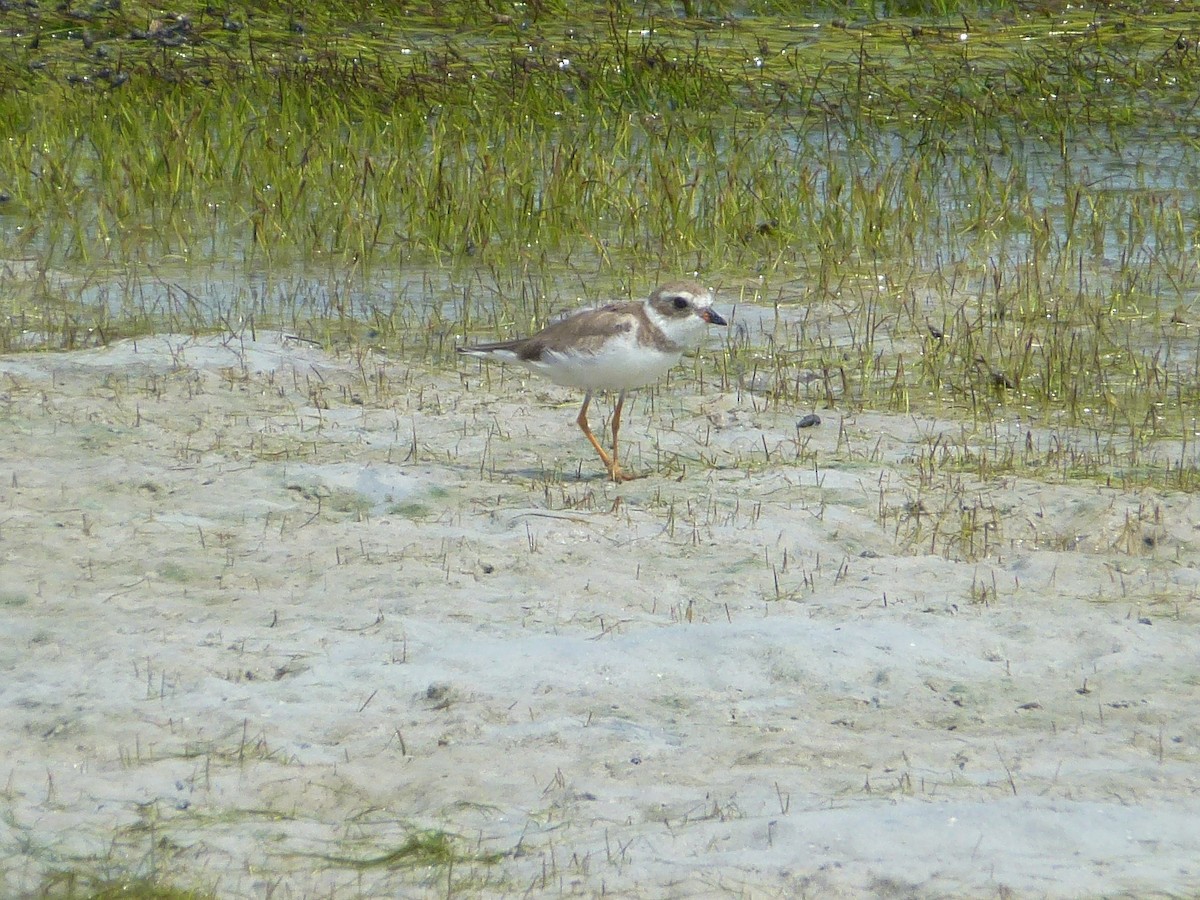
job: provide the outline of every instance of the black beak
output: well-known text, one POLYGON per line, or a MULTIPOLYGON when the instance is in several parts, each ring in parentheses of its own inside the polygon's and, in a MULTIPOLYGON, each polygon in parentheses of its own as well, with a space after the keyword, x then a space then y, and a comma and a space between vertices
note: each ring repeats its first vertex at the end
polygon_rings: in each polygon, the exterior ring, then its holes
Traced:
POLYGON ((711 308, 707 308, 701 311, 701 317, 709 324, 723 326, 727 326, 728 322, 715 311, 711 308))

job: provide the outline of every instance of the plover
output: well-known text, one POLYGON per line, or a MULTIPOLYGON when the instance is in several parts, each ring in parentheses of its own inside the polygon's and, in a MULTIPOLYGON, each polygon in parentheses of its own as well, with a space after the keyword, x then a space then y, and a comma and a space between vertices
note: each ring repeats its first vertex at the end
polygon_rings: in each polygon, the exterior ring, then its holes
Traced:
POLYGON ((557 384, 585 390, 584 401, 576 422, 601 458, 612 481, 624 481, 635 477, 622 469, 618 461, 618 438, 622 409, 627 392, 654 382, 679 361, 683 353, 701 343, 707 325, 725 326, 728 322, 711 307, 712 293, 694 281, 681 281, 660 286, 647 300, 612 304, 578 312, 526 338, 457 348, 460 353, 482 358, 517 363, 557 384), (612 418, 612 450, 610 456, 589 428, 587 412, 594 393, 607 390, 619 392, 612 418))

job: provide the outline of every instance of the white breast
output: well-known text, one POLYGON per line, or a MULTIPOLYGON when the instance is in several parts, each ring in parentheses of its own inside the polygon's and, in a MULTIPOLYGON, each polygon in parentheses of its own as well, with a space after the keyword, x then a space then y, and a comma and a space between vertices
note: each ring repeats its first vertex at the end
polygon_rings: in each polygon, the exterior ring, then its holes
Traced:
POLYGON ((639 346, 632 332, 612 336, 604 345, 599 353, 587 354, 566 350, 545 352, 542 360, 524 363, 528 368, 558 384, 594 392, 604 390, 627 390, 647 385, 660 379, 681 357, 681 352, 664 353, 644 345, 639 346))

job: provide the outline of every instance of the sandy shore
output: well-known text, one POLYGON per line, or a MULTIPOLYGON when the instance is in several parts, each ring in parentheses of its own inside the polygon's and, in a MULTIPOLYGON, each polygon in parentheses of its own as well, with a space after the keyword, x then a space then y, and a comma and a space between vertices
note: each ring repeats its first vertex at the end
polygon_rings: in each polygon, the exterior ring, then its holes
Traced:
MULTIPOLYGON (((495 369, 432 370, 259 334, 256 339, 155 337, 88 352, 0 357, 0 514, 2 894, 21 895, 62 869, 116 876, 163 873, 172 883, 230 897, 615 894, 621 896, 1137 896, 1200 893, 1200 502, 1187 494, 1117 490, 1091 480, 974 479, 963 467, 924 468, 922 448, 972 439, 957 423, 819 409, 821 426, 797 432, 798 411, 680 377, 634 402, 623 432, 629 465, 650 477, 614 487, 575 428, 576 394, 495 369), (452 866, 414 851, 451 834, 452 866)), ((1024 440, 1016 423, 991 440, 1024 440)))

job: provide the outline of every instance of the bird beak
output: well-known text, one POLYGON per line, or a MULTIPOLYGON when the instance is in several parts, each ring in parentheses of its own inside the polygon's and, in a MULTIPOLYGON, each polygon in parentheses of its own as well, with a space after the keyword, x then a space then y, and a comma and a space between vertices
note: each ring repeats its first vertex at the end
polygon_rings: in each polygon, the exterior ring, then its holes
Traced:
POLYGON ((728 325, 727 321, 711 308, 706 308, 700 312, 701 317, 706 323, 715 325, 724 326, 728 325))

